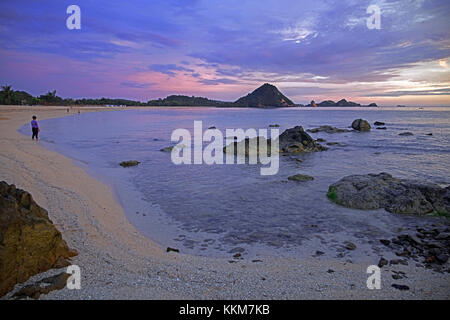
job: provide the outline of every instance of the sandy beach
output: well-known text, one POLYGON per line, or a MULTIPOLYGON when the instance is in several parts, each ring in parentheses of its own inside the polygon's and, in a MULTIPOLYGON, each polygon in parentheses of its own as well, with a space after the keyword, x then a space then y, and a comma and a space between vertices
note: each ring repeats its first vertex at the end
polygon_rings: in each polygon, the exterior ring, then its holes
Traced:
MULTIPOLYGON (((109 187, 88 175, 83 169, 75 165, 71 159, 43 147, 38 143, 17 132, 18 128, 30 121, 33 114, 37 115, 38 120, 67 116, 66 107, 24 107, 0 106, 0 179, 30 192, 37 203, 48 211, 50 217, 70 247, 76 249, 80 254, 71 260, 81 268, 81 290, 65 289, 41 296, 41 299, 450 299, 449 275, 410 265, 384 266, 381 272, 381 290, 369 290, 366 285, 368 266, 379 262, 354 263, 316 258, 304 259, 265 257, 258 261, 244 259, 240 260, 211 258, 187 255, 182 253, 166 252, 166 247, 153 242, 139 233, 129 222, 109 187), (408 277, 401 282, 410 287, 410 291, 400 291, 390 286, 398 281, 392 279, 390 270, 402 270, 408 277)), ((80 112, 114 112, 120 108, 98 108, 82 107, 80 112)), ((43 274, 34 276, 26 283, 31 283, 44 276, 58 273, 62 270, 51 270, 43 274)), ((77 112, 78 108, 74 108, 70 114, 77 112)), ((10 298, 11 293, 2 299, 10 298)), ((17 285, 15 290, 23 286, 17 285)))

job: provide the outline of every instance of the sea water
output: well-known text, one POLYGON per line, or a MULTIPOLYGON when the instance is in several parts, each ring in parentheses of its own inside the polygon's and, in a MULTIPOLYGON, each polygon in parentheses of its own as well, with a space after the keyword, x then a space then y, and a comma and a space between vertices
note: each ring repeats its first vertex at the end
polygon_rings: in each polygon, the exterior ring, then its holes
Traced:
MULTIPOLYGON (((382 209, 366 211, 344 208, 329 201, 326 196, 329 185, 348 175, 387 172, 398 178, 407 178, 436 183, 445 186, 450 185, 450 108, 293 108, 271 109, 203 108, 163 108, 74 114, 66 117, 40 121, 40 143, 71 158, 90 174, 111 186, 128 219, 140 232, 163 246, 175 247, 186 253, 210 256, 228 256, 241 251, 248 256, 272 255, 293 256, 312 256, 318 250, 324 252, 324 257, 349 256, 355 259, 361 256, 376 256, 383 249, 378 240, 391 237, 401 229, 408 230, 420 225, 447 223, 445 219, 391 214, 382 209), (300 124, 305 129, 328 125, 346 129, 357 118, 367 119, 372 125, 371 132, 309 133, 313 137, 341 144, 329 146, 327 151, 294 155, 280 156, 279 174, 262 177, 259 165, 176 165, 172 163, 170 153, 159 150, 174 144, 171 139, 172 130, 183 128, 193 131, 194 121, 203 121, 203 129, 214 126, 225 134, 226 128, 263 129, 278 123, 280 132, 300 124), (302 182, 287 181, 288 177, 298 173, 314 176, 314 181, 302 182), (349 254, 342 247, 345 240, 357 244, 358 250, 349 254), (137 160, 141 162, 137 167, 123 168, 118 164, 125 160, 137 160), (377 130, 372 124, 376 121, 385 122, 386 130, 377 130), (400 132, 412 131, 413 136, 399 136, 400 132)), ((18 131, 27 134, 30 129, 26 125, 18 131)))

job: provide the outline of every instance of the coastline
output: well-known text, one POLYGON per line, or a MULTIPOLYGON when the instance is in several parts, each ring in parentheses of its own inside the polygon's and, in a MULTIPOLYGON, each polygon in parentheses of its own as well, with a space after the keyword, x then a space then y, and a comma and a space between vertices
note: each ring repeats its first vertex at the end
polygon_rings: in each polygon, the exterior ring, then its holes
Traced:
MULTIPOLYGON (((379 261, 370 261, 366 264, 347 263, 342 261, 315 258, 307 259, 295 259, 264 257, 262 262, 254 262, 244 259, 230 264, 229 259, 207 258, 170 252, 166 253, 164 248, 140 234, 128 221, 123 210, 117 202, 110 187, 91 177, 81 168, 75 165, 71 159, 43 147, 16 131, 25 123, 29 122, 32 114, 37 114, 38 120, 67 116, 66 107, 22 107, 0 106, 0 179, 10 183, 31 193, 38 204, 48 210, 49 216, 70 247, 76 249, 80 254, 71 261, 81 267, 82 290, 71 290, 65 289, 42 296, 41 299, 319 299, 355 298, 360 299, 449 299, 449 276, 409 265, 399 267, 408 274, 407 284, 412 288, 406 293, 390 287, 394 282, 387 271, 382 279, 382 290, 370 290, 366 288, 367 266, 379 261)), ((81 107, 82 112, 111 111, 133 108, 127 108, 81 107)), ((40 278, 42 274, 31 278, 27 283, 40 278)))

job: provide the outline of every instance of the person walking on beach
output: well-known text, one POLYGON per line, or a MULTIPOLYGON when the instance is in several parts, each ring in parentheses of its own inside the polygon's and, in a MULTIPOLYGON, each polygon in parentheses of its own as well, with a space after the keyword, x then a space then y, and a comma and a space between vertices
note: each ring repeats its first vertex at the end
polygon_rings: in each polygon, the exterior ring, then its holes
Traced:
POLYGON ((34 115, 33 114, 31 123, 32 133, 32 139, 33 141, 36 136, 36 141, 38 141, 39 140, 38 135, 40 130, 36 119, 38 118, 34 115))

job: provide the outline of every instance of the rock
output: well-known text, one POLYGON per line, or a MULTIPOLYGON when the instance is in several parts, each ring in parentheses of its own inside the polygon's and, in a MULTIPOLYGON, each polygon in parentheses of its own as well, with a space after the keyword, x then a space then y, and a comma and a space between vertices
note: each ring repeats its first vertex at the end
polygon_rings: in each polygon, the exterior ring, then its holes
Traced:
POLYGON ((388 264, 388 260, 386 260, 386 259, 382 257, 379 261, 378 263, 378 267, 381 268, 386 265, 388 264))
POLYGON ((354 130, 361 131, 370 131, 371 127, 368 121, 361 119, 357 119, 352 122, 351 126, 354 130))
POLYGON ((400 135, 398 136, 411 136, 414 134, 410 132, 403 132, 398 134, 400 135))
POLYGON ((436 256, 436 260, 440 262, 441 263, 445 263, 447 262, 449 257, 447 256, 449 255, 444 254, 440 254, 436 256))
POLYGON ((430 136, 434 135, 432 134, 434 133, 428 133, 425 135, 430 136))
POLYGON ((319 144, 310 136, 305 132, 301 126, 297 126, 286 130, 278 137, 280 152, 292 153, 307 152, 314 152, 327 150, 327 148, 319 144))
POLYGON ((346 207, 366 210, 383 208, 392 213, 421 215, 430 214, 437 212, 446 213, 450 213, 450 187, 442 188, 435 184, 411 180, 403 180, 395 178, 385 172, 378 174, 354 175, 345 177, 330 186, 327 195, 333 202, 346 207))
POLYGON ((174 146, 171 146, 160 149, 160 151, 165 152, 173 152, 171 151, 175 149, 175 150, 182 149, 186 147, 184 144, 178 144, 174 146))
POLYGON ((335 271, 331 269, 329 269, 328 268, 327 273, 334 273, 335 271))
POLYGON ((348 250, 354 250, 356 249, 356 245, 354 243, 350 242, 346 242, 345 244, 345 248, 348 250))
POLYGON ((252 156, 258 156, 260 151, 260 145, 266 146, 268 155, 271 155, 272 150, 271 149, 271 139, 267 139, 261 136, 262 137, 247 138, 238 142, 236 141, 231 143, 223 148, 224 153, 230 153, 234 150, 234 155, 238 155, 247 157, 252 156), (234 145, 233 149, 230 145, 234 145))
POLYGON ((328 141, 322 138, 318 138, 317 140, 316 138, 316 142, 325 142, 328 141))
POLYGON ((393 284, 392 283, 392 287, 402 291, 409 290, 409 287, 405 285, 393 284))
POLYGON ((280 127, 280 125, 278 124, 273 124, 269 125, 269 127, 280 127))
POLYGON ((340 145, 340 143, 338 142, 329 142, 325 144, 329 145, 327 146, 340 145))
POLYGON ((384 239, 380 239, 380 241, 383 245, 388 246, 390 245, 390 240, 384 239))
POLYGON ((160 151, 165 152, 171 152, 173 150, 174 146, 171 146, 167 147, 160 149, 160 151))
POLYGON ((376 127, 377 130, 387 130, 387 127, 376 127))
POLYGON ((241 253, 237 253, 233 255, 233 258, 237 259, 242 257, 242 254, 241 253))
POLYGON ((216 129, 216 127, 214 126, 212 126, 208 128, 209 130, 216 129))
POLYGON ((140 162, 136 160, 131 160, 127 161, 124 161, 119 164, 120 166, 125 167, 137 166, 140 162))
POLYGON ((7 293, 18 283, 22 283, 34 275, 62 265, 64 260, 79 254, 75 251, 69 249, 61 234, 55 227, 49 218, 46 210, 37 205, 29 193, 3 181, 0 184, 0 297, 7 293))
POLYGON ((39 299, 41 294, 47 294, 52 291, 56 290, 60 290, 66 287, 68 278, 70 277, 70 274, 64 272, 57 275, 50 277, 45 278, 31 285, 27 285, 15 293, 13 296, 19 299, 28 297, 34 299, 39 299))
MULTIPOLYGON (((277 138, 279 146, 279 152, 285 153, 315 152, 329 149, 319 144, 305 132, 301 126, 297 126, 286 130, 277 138)), ((268 154, 271 154, 273 141, 261 136, 262 137, 248 138, 241 141, 230 144, 224 147, 223 150, 226 153, 231 153, 231 145, 234 144, 234 154, 244 155, 241 150, 245 150, 245 157, 253 154, 255 155, 259 154, 259 145, 266 145, 268 154)))
POLYGON ((241 247, 236 247, 227 252, 232 253, 241 253, 245 252, 245 249, 241 247))
POLYGON ((179 249, 168 247, 167 246, 166 252, 174 252, 179 253, 179 249))
POLYGON ((337 133, 349 132, 350 130, 345 129, 341 129, 327 125, 324 125, 317 128, 309 129, 307 131, 312 133, 325 132, 330 134, 337 133))
POLYGON ((296 174, 298 175, 295 175, 288 177, 288 180, 293 181, 302 182, 314 180, 314 177, 306 175, 300 174, 296 174))
POLYGON ((375 126, 383 126, 386 124, 384 122, 376 121, 374 123, 375 126))
POLYGON ((315 253, 316 256, 319 256, 324 254, 324 252, 317 250, 315 253))
POLYGON ((389 261, 390 265, 396 265, 400 264, 404 265, 408 265, 408 264, 407 260, 403 259, 393 259, 389 261))

